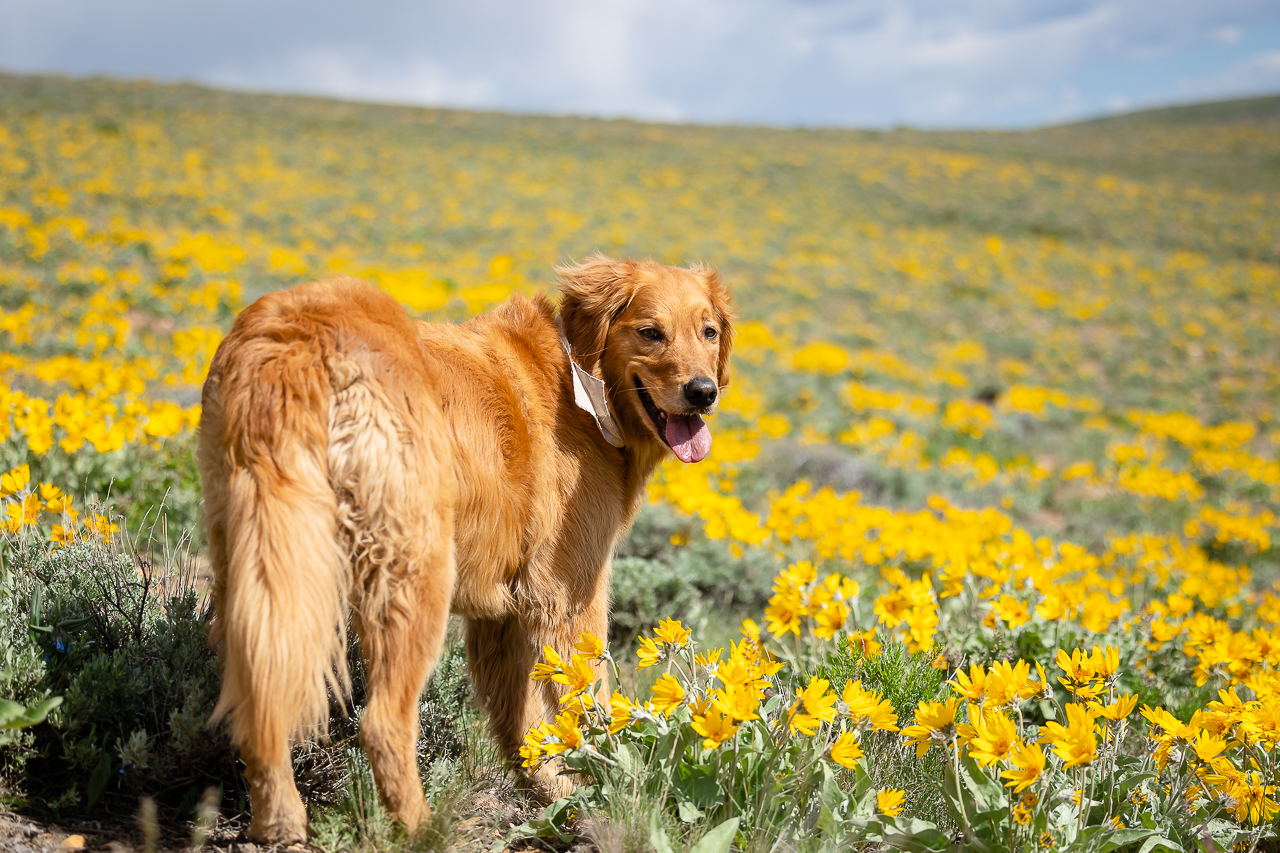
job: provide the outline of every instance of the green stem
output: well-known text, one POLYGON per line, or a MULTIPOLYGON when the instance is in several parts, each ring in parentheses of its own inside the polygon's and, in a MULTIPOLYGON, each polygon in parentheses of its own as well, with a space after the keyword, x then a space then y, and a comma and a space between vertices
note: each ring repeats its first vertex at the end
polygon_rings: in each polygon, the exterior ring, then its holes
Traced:
POLYGON ((1087 819, 1087 807, 1086 807, 1084 778, 1085 768, 1081 767, 1077 775, 1077 792, 1078 804, 1077 827, 1077 837, 1082 833, 1087 819))
POLYGON ((1096 788, 1098 774, 1092 768, 1088 768, 1090 778, 1089 795, 1087 804, 1081 804, 1085 806, 1083 810, 1084 818, 1084 825, 1087 826, 1087 821, 1088 809, 1091 808, 1092 799, 1096 788))
POLYGON ((729 791, 729 805, 733 807, 738 775, 738 770, 740 746, 741 723, 738 730, 733 734, 733 756, 731 764, 731 771, 729 791))
POLYGON ((1005 789, 1007 805, 1006 837, 1008 846, 1010 853, 1015 853, 1014 843, 1013 816, 1013 805, 1012 790, 1007 788, 1005 789))
POLYGON ((961 779, 959 769, 959 752, 960 746, 957 739, 953 744, 954 748, 952 757, 953 775, 957 802, 962 820, 962 826, 966 839, 972 841, 973 837, 972 828, 967 813, 961 788, 961 779))
POLYGON ((773 780, 773 771, 779 756, 790 736, 789 714, 782 727, 782 731, 779 733, 780 741, 776 741, 770 735, 770 742, 773 747, 771 751, 769 762, 760 783, 754 806, 755 822, 754 827, 758 833, 760 828, 759 821, 763 813, 764 799, 770 794, 770 790, 773 780))

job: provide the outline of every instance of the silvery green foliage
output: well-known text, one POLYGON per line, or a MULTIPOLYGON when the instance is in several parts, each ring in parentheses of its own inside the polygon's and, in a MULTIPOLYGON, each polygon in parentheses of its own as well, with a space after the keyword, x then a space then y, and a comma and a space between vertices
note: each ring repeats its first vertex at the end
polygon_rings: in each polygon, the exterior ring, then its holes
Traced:
POLYGON ((207 641, 208 610, 190 572, 184 572, 175 558, 155 558, 124 547, 117 535, 116 541, 82 540, 60 548, 27 538, 5 542, 6 573, 0 604, 1 653, 0 696, 33 708, 51 696, 61 697, 61 705, 49 718, 51 729, 29 728, 1 750, 5 786, 31 798, 94 808, 108 795, 142 793, 172 798, 179 807, 195 801, 212 780, 233 788, 239 778, 226 732, 204 727, 218 692, 218 666, 207 641), (22 774, 23 766, 39 758, 40 774, 22 774))
POLYGON ((10 796, 18 792, 33 737, 29 730, 56 707, 56 701, 42 687, 45 671, 44 661, 32 637, 27 614, 30 608, 32 585, 11 570, 0 569, 0 795, 10 796))

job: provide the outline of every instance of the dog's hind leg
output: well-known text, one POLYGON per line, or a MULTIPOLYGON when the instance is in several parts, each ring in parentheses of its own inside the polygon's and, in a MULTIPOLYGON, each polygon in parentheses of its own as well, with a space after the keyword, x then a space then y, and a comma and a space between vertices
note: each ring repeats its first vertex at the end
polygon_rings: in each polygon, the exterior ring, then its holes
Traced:
POLYGON ((419 736, 419 696, 440 653, 448 622, 450 586, 443 582, 452 572, 452 553, 442 553, 424 558, 375 626, 360 618, 357 623, 367 669, 368 691, 366 706, 361 719, 360 739, 366 750, 380 794, 388 810, 412 833, 429 813, 421 787, 415 747, 419 736))
POLYGON ((407 387, 402 398, 350 367, 344 374, 331 364, 335 376, 344 375, 350 384, 335 392, 330 419, 329 469, 338 503, 344 545, 351 558, 353 573, 352 596, 367 674, 367 694, 360 732, 381 797, 388 810, 412 833, 429 813, 420 784, 415 748, 419 733, 418 698, 439 654, 446 631, 455 574, 453 527, 455 488, 440 419, 423 386, 407 387))

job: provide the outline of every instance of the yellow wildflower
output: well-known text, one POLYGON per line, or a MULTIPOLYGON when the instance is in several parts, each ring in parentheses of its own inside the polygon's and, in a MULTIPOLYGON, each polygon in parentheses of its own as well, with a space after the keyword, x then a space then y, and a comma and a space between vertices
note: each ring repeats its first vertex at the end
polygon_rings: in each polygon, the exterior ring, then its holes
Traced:
POLYGON ((714 749, 719 747, 723 741, 733 736, 738 731, 732 717, 722 715, 718 710, 713 707, 701 715, 694 715, 692 723, 692 727, 695 732, 704 736, 703 746, 707 749, 714 749))
POLYGON ((980 766, 987 766, 1006 759, 1015 746, 1020 745, 1015 724, 1001 712, 990 710, 981 714, 974 724, 976 735, 968 744, 969 754, 980 766))
POLYGON ((571 707, 557 716, 553 724, 548 725, 545 736, 557 738, 555 741, 547 741, 543 746, 543 750, 548 756, 561 753, 571 749, 579 748, 583 744, 582 734, 578 727, 579 715, 575 709, 571 707))
POLYGON ((640 646, 637 651, 637 655, 639 659, 638 668, 643 668, 655 665, 661 660, 664 654, 664 646, 660 643, 651 638, 643 637, 640 640, 640 646))
POLYGON ((956 733, 956 723, 955 718, 959 703, 959 697, 952 697, 942 702, 921 701, 915 712, 916 724, 903 729, 901 735, 910 743, 915 745, 917 758, 923 758, 933 744, 946 744, 954 738, 956 733))
POLYGON ((798 731, 810 736, 814 734, 819 723, 834 721, 836 714, 837 695, 829 692, 830 681, 814 677, 803 690, 797 689, 795 702, 788 711, 788 722, 792 735, 798 731))
POLYGON ((655 633, 664 643, 675 646, 682 646, 688 642, 690 631, 677 620, 667 619, 659 623, 655 633))
POLYGON ((588 631, 582 630, 578 641, 573 648, 584 657, 591 660, 603 658, 605 650, 603 642, 588 631))
POLYGON ((883 698, 879 692, 866 690, 858 683, 848 679, 840 700, 844 707, 842 712, 856 723, 866 722, 875 728, 884 731, 899 731, 896 714, 891 702, 883 698))
POLYGON ((635 706, 630 700, 619 691, 615 691, 610 700, 610 715, 611 719, 609 730, 610 734, 616 734, 630 724, 633 710, 635 706))
POLYGON ((1019 600, 1005 593, 998 601, 992 603, 991 610, 1012 629, 1027 623, 1031 619, 1028 603, 1019 600))
POLYGON ((895 817, 900 814, 905 797, 905 791, 900 789, 885 789, 877 792, 877 811, 889 817, 895 817))
POLYGON ((1129 716, 1135 708, 1138 700, 1136 695, 1124 694, 1113 703, 1105 705, 1095 701, 1089 703, 1090 710, 1109 721, 1117 722, 1129 716))
POLYGON ((842 733, 830 750, 830 756, 833 761, 841 766, 852 769, 857 765, 858 760, 865 755, 855 733, 846 731, 842 733))
POLYGON ((561 669, 551 676, 551 681, 566 685, 569 689, 561 699, 561 704, 565 704, 583 695, 589 706, 591 697, 584 692, 589 690, 595 679, 595 673, 588 659, 575 653, 568 664, 562 664, 561 669))
POLYGON ((653 705, 656 710, 668 716, 684 702, 685 691, 679 682, 669 674, 663 674, 652 687, 653 698, 653 705))
POLYGON ((1026 661, 1020 660, 1014 665, 1010 665, 1008 661, 998 661, 991 666, 986 678, 985 688, 987 702, 991 705, 1002 707, 1009 705, 1025 693, 1033 683, 1030 679, 1030 666, 1026 661))
POLYGON ((979 664, 975 663, 970 665, 970 669, 968 675, 962 670, 957 670, 956 679, 951 688, 968 702, 975 703, 981 702, 985 691, 986 675, 984 668, 979 664))
POLYGON ((1014 793, 1021 793, 1038 779, 1046 764, 1046 756, 1037 744, 1031 743, 1019 743, 1012 752, 1010 759, 1014 769, 1002 772, 1001 776, 1009 780, 1004 786, 1014 788, 1014 793))
POLYGON ((29 464, 23 464, 0 476, 0 497, 8 497, 25 489, 30 481, 30 468, 29 464))
POLYGON ((550 645, 544 645, 543 652, 544 662, 536 664, 531 674, 532 679, 539 682, 548 681, 554 678, 556 674, 560 672, 564 666, 564 662, 550 645))
POLYGON ((529 730, 524 737, 524 742, 519 751, 519 755, 523 759, 522 766, 528 768, 536 766, 541 759, 544 751, 544 742, 550 728, 545 722, 529 730))
POLYGON ((1053 752, 1063 759, 1065 769, 1090 763, 1097 758, 1097 743, 1094 731, 1094 717, 1087 708, 1074 703, 1066 706, 1068 725, 1064 726, 1052 720, 1043 727, 1040 742, 1053 744, 1053 752))

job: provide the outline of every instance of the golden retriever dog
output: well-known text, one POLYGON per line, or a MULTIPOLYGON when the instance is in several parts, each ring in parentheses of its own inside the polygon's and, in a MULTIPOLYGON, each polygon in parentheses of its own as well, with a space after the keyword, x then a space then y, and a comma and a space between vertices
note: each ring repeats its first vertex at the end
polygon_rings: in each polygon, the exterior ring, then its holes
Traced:
MULTIPOLYGON (((645 483, 668 452, 691 464, 707 456, 712 439, 702 416, 714 412, 727 377, 732 333, 728 294, 714 268, 685 268, 595 256, 579 265, 560 268, 560 314, 546 297, 515 298, 460 326, 413 322, 395 300, 358 279, 334 278, 267 295, 241 313, 215 355, 203 392, 199 453, 214 579, 214 642, 219 649, 224 681, 213 719, 226 718, 245 763, 253 807, 249 836, 264 843, 304 842, 308 820, 292 776, 290 742, 324 730, 331 690, 346 696, 345 629, 351 610, 366 668, 367 696, 359 731, 385 806, 412 832, 428 814, 416 765, 419 696, 441 649, 450 612, 464 616, 466 650, 475 691, 498 745, 513 759, 527 729, 556 712, 561 688, 528 677, 545 643, 567 657, 582 630, 605 637, 611 556, 641 506, 645 483)), ((551 794, 565 792, 569 782, 546 771, 534 782, 551 794)))

